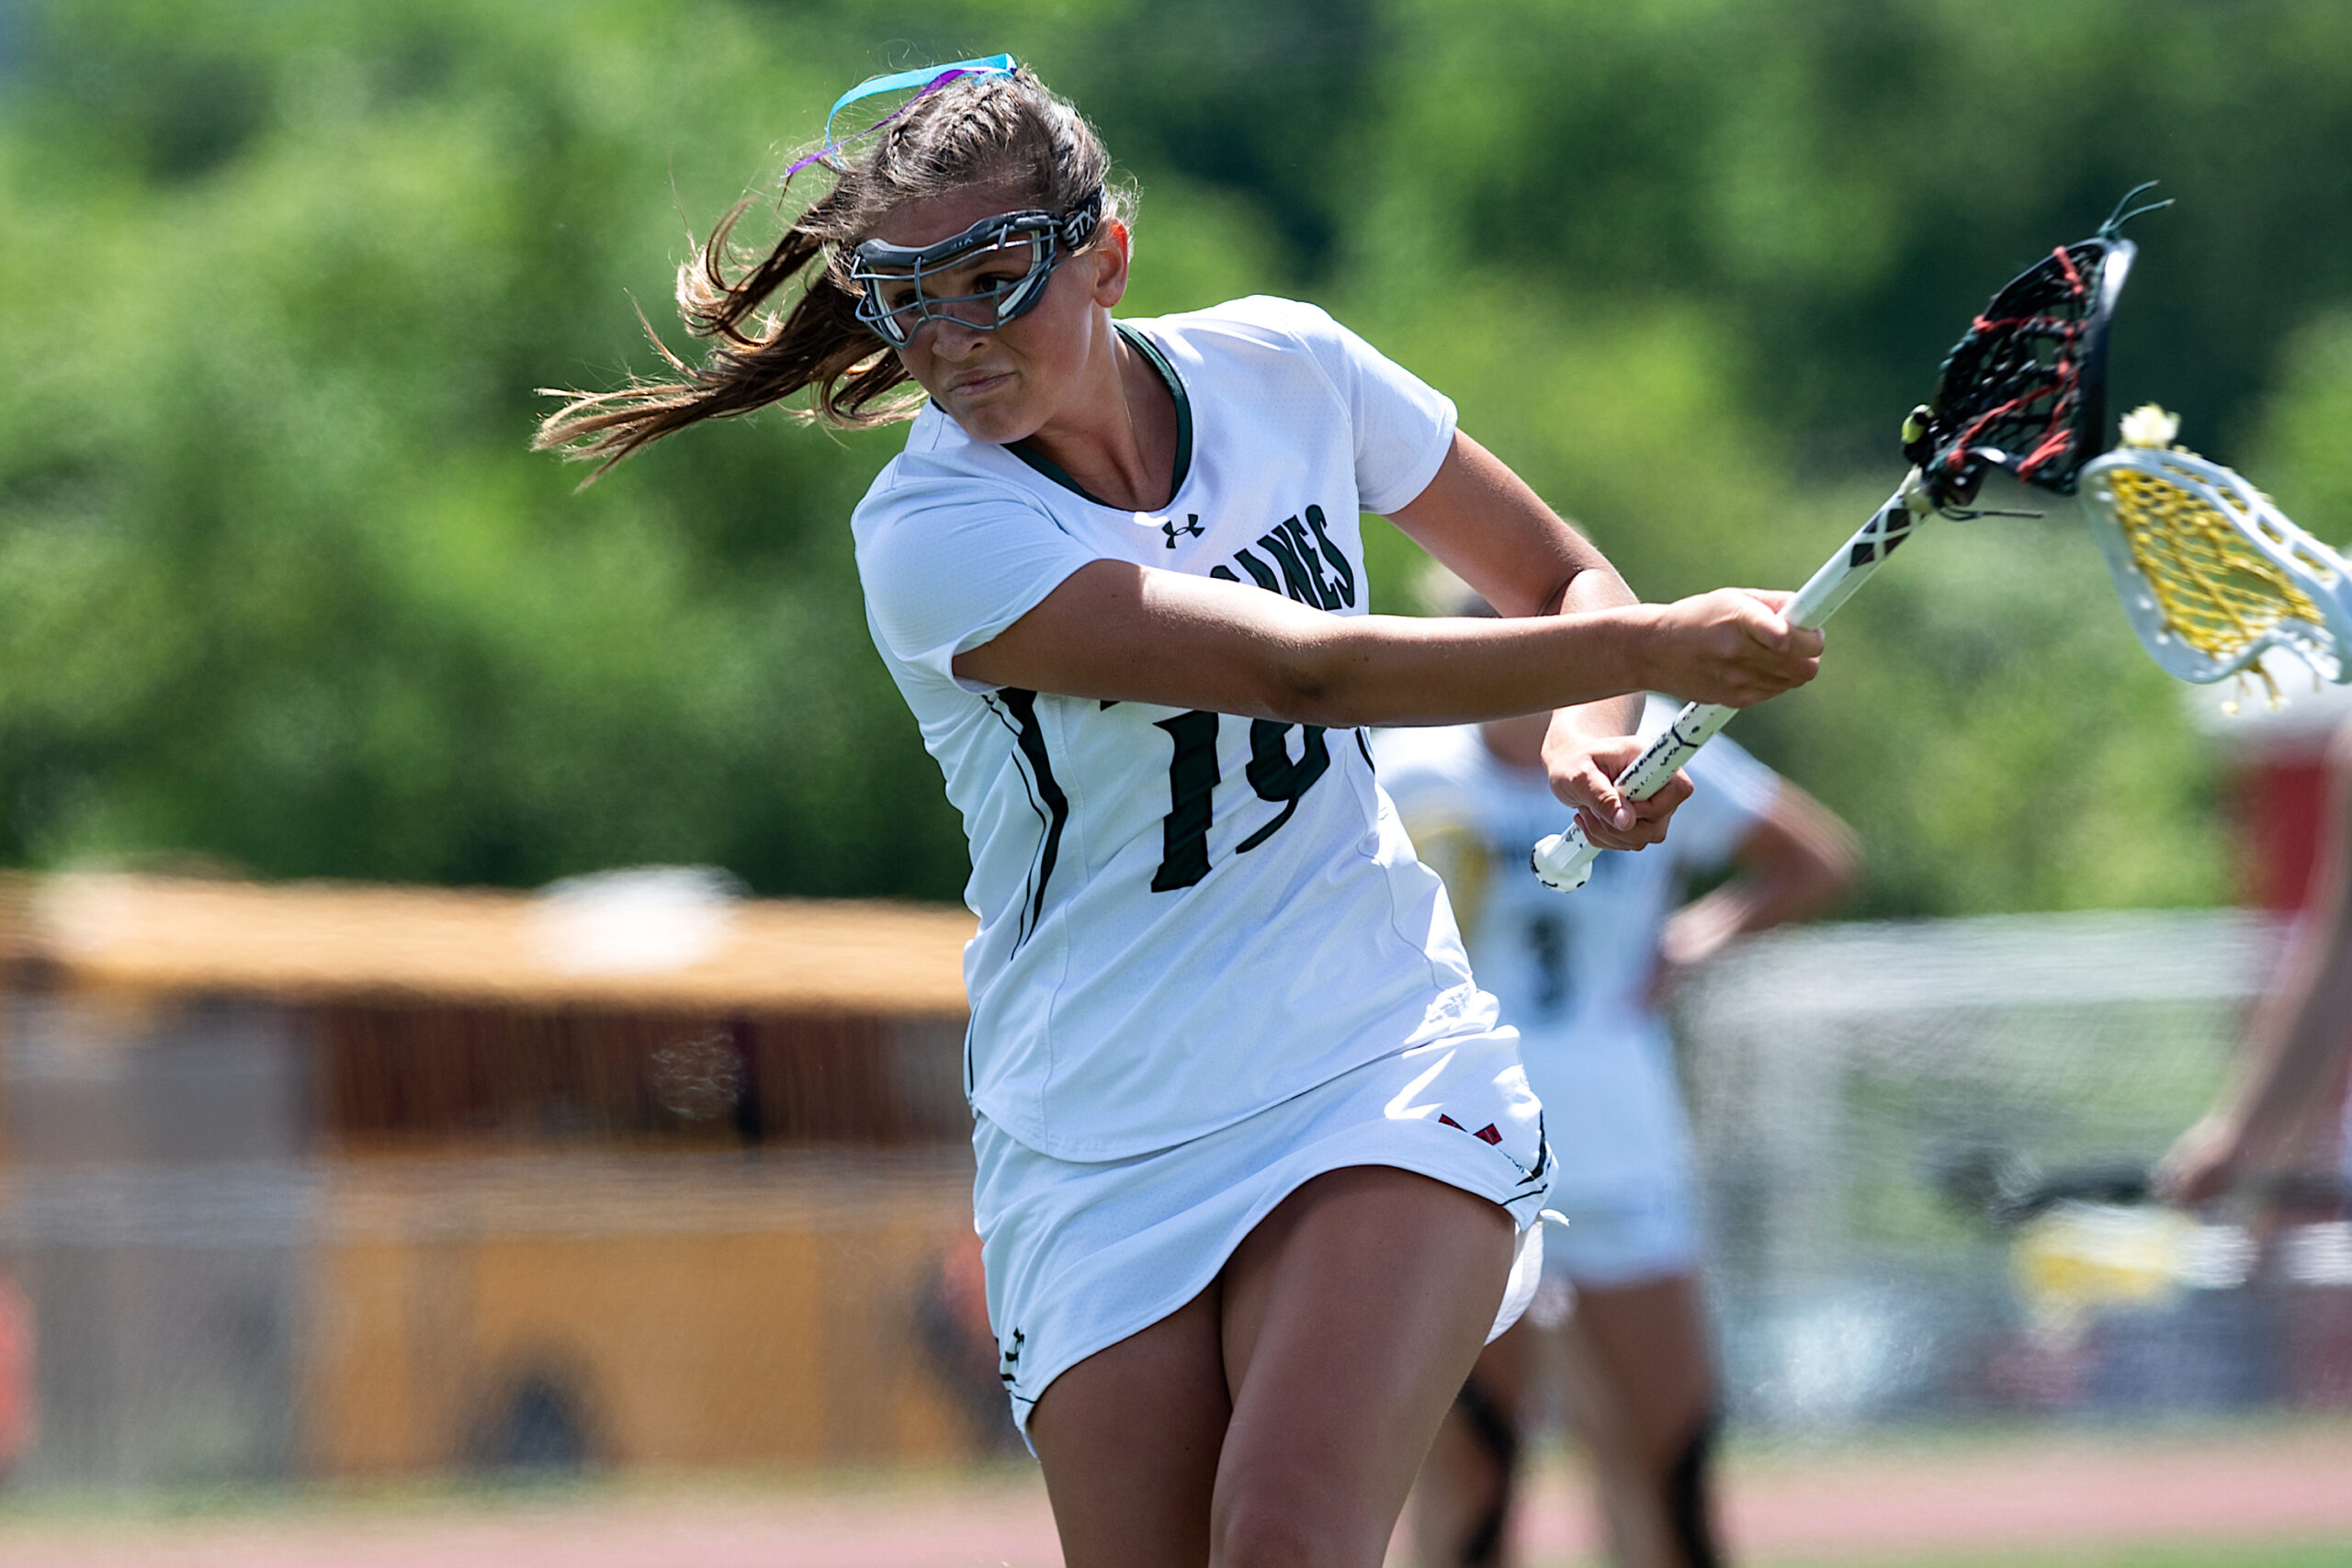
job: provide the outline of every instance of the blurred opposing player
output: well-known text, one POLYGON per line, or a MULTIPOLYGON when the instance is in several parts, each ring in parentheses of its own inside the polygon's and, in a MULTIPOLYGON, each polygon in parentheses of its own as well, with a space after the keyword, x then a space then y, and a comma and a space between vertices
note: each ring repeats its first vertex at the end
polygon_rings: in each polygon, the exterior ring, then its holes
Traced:
POLYGON ((2279 968, 2249 1019, 2236 1069, 2213 1108, 2178 1139, 2158 1169, 2158 1190, 2173 1201, 2193 1205, 2219 1199, 2238 1187, 2290 1177, 2307 1166, 2310 1145, 2329 1134, 2330 1111, 2342 1106, 2346 1123, 2335 1132, 2337 1168, 2352 1180, 2352 1102, 2346 1099, 2346 1059, 2352 1059, 2352 724, 2346 724, 2333 738, 2328 757, 2328 786, 2314 881, 2279 968))
MULTIPOLYGON (((1560 1164, 1552 1201, 1571 1222, 1546 1236, 1546 1295, 1576 1303, 1565 1325, 1524 1322, 1485 1351, 1425 1465, 1414 1503, 1421 1554, 1430 1568, 1502 1563, 1520 1431, 1546 1362, 1559 1365, 1564 1409, 1593 1455, 1614 1552, 1630 1568, 1697 1568, 1718 1562, 1704 1483, 1716 1393, 1697 1284, 1689 1138, 1659 1003, 1680 974, 1738 935, 1817 912, 1849 887, 1857 863, 1853 837, 1842 821, 1721 738, 1688 766, 1695 788, 1661 846, 1600 857, 1587 888, 1563 897, 1525 874, 1526 845, 1556 826, 1560 811, 1539 758, 1544 720, 1541 716, 1443 729, 1385 732, 1374 755, 1419 852, 1448 881, 1477 974, 1521 1032, 1526 1066, 1560 1164), (1686 882, 1731 866, 1739 874, 1697 901, 1675 908, 1686 882)), ((1644 733, 1661 728, 1679 705, 1651 699, 1644 733)))

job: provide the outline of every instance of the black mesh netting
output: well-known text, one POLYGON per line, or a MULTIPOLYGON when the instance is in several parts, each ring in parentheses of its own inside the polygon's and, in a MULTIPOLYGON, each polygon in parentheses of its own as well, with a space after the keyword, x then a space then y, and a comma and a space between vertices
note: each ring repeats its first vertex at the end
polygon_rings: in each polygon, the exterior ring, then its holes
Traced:
POLYGON ((2093 238, 2060 248, 2010 281, 1996 295, 1944 360, 1936 393, 1918 425, 1906 432, 1905 456, 1916 463, 1938 504, 1968 504, 1987 465, 2004 468, 2026 483, 2070 494, 2082 465, 2098 453, 2104 434, 2106 336, 2109 320, 2135 249, 2117 232, 2123 222, 2149 208, 2124 210, 2140 192, 2133 191, 2093 238))

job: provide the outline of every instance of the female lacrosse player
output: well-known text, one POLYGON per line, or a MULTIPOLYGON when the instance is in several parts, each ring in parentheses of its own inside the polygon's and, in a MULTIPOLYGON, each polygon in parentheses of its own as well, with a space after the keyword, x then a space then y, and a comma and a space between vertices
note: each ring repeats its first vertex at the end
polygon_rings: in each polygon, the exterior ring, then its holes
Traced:
MULTIPOLYGON (((1822 807, 1720 736, 1688 764, 1693 789, 1664 846, 1638 856, 1601 855, 1587 887, 1566 897, 1517 873, 1531 842, 1559 815, 1543 759, 1546 715, 1470 727, 1385 731, 1374 744, 1384 785, 1426 860, 1444 875, 1476 974, 1514 1028, 1559 1161, 1550 1201, 1570 1223, 1547 1235, 1543 1269, 1551 1295, 1574 1306, 1564 1321, 1543 1306, 1484 1351, 1426 1463, 1413 1506, 1422 1560, 1430 1568, 1497 1568, 1504 1560, 1522 1415, 1551 1366, 1567 1418, 1591 1456, 1614 1558, 1627 1568, 1710 1568, 1720 1560, 1707 1497, 1707 1459, 1716 1398, 1700 1295, 1689 1139, 1659 1001, 1678 976, 1739 935, 1816 912, 1849 886, 1857 858, 1850 831, 1822 807), (1680 886, 1732 865, 1738 875, 1678 910, 1680 886)), ((1681 705, 1652 698, 1642 733, 1659 732, 1681 705)))
POLYGON ((831 144, 807 161, 833 177, 767 253, 738 271, 721 225, 680 282, 686 321, 716 347, 676 382, 574 400, 540 437, 611 461, 685 425, 808 392, 813 417, 851 425, 914 414, 904 453, 883 468, 852 522, 874 641, 912 710, 970 837, 967 1056, 989 1307, 1014 1416, 1041 1459, 1070 1563, 1377 1563, 1423 1450, 1490 1329, 1551 1171, 1537 1108, 1490 1000, 1473 986, 1437 879, 1419 865, 1374 779, 1362 725, 1465 720, 1565 705, 1545 744, 1553 775, 1609 845, 1656 842, 1682 788, 1645 806, 1619 800, 1606 781, 1633 754, 1626 692, 1648 683, 1751 704, 1811 678, 1819 639, 1781 621, 1777 596, 1725 591, 1666 606, 1638 605, 1604 560, 1455 425, 1452 405, 1314 308, 1264 298, 1159 321, 1114 322, 1130 265, 1127 209, 1091 127, 1002 56, 882 81, 922 89, 854 159, 831 144), (1358 516, 1386 513, 1517 619, 1433 624, 1368 616, 1358 516))

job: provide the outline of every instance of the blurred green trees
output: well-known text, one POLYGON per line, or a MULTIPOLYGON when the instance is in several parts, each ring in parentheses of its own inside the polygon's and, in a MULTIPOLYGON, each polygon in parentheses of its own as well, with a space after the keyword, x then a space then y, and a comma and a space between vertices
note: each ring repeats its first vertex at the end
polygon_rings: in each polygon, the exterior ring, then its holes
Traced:
MULTIPOLYGON (((1659 1, 1636 6, 1499 0, 1033 0, 1020 5, 502 5, 355 0, 34 0, 0 17, 0 856, 36 865, 199 851, 262 872, 526 884, 614 863, 714 861, 767 891, 953 896, 964 874, 960 831, 866 637, 847 544, 847 511, 897 437, 814 434, 777 415, 694 434, 573 494, 578 473, 523 449, 546 386, 606 385, 648 362, 629 299, 682 346, 665 297, 690 235, 783 163, 841 87, 873 70, 1010 48, 1089 109, 1144 190, 1136 314, 1264 289, 1315 297, 1458 398, 1465 423, 1597 535, 1646 594, 1802 576, 1900 476, 1891 430, 1982 299, 2049 244, 2086 232, 2128 184, 2160 176, 2181 207, 2140 225, 2147 251, 2118 336, 2118 397, 2183 407, 2192 445, 2257 473, 2323 535, 2352 533, 2352 467, 2330 412, 2352 401, 2352 13, 2325 0, 1659 1)), ((2137 653, 2079 528, 2050 521, 1939 525, 1844 615, 1817 687, 1741 720, 1741 734, 1864 829, 1880 913, 2201 900, 2224 890, 2210 761, 2186 731, 2174 689, 2137 653)), ((1383 535, 1382 604, 1401 606, 1411 547, 1383 535)))

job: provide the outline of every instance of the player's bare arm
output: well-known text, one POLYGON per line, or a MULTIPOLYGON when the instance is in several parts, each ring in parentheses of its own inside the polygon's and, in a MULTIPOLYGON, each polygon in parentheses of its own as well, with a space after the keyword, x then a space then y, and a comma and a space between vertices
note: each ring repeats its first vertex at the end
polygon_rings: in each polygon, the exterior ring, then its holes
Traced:
MULTIPOLYGON (((1551 616, 1625 609, 1638 604, 1635 595, 1600 553, 1502 461, 1457 430, 1451 454, 1429 486, 1391 520, 1507 617, 1551 616)), ((1634 800, 1616 788, 1614 780, 1640 751, 1632 738, 1644 701, 1636 692, 1602 700, 1560 705, 1544 740, 1544 761, 1555 795, 1575 810, 1589 837, 1612 850, 1636 850, 1662 840, 1672 813, 1689 793, 1689 782, 1679 775, 1645 800, 1634 800)), ((1679 691, 1694 671, 1651 675, 1645 684, 1679 691)), ((1786 596, 1767 595, 1764 602, 1777 614, 1786 596)), ((1798 638, 1818 650, 1817 636, 1798 638)))
POLYGON ((2330 1102, 2328 1087, 2352 1039, 2346 1021, 2352 1019, 2352 729, 2339 732, 2330 754, 2330 797, 2320 866, 2310 911, 2273 984, 2253 1012, 2243 1042, 2236 1070, 2214 1108, 2181 1135, 2157 1169, 2157 1187, 2171 1201, 2195 1205, 2222 1197, 2242 1179, 2284 1162, 2311 1117, 2330 1102))
POLYGON ((956 671, 964 679, 1114 700, 1133 700, 1332 727, 1468 722, 1559 708, 1545 748, 1555 789, 1606 847, 1633 850, 1658 840, 1688 786, 1679 783, 1646 802, 1627 801, 1611 782, 1640 748, 1629 738, 1640 700, 1621 694, 1655 685, 1745 707, 1811 679, 1817 669, 1821 635, 1791 629, 1778 614, 1786 595, 1729 589, 1662 606, 1640 604, 1605 558, 1492 455, 1459 433, 1434 479, 1394 520, 1510 618, 1502 621, 1374 616, 1337 619, 1238 584, 1103 560, 1083 569, 998 638, 957 658, 956 671))
POLYGON ((1545 750, 1555 790, 1606 848, 1635 849, 1658 840, 1688 786, 1679 783, 1645 802, 1628 801, 1611 782, 1640 749, 1630 738, 1641 699, 1622 694, 1655 686, 1744 707, 1809 681, 1817 671, 1821 634, 1790 628, 1779 614, 1786 594, 1727 589, 1664 605, 1642 605, 1604 558, 1490 453, 1459 433, 1435 478, 1394 520, 1508 616, 1503 621, 1377 616, 1333 618, 1245 586, 1105 560, 1082 569, 995 640, 957 657, 956 673, 967 680, 1113 700, 1133 700, 1332 727, 1463 723, 1558 708, 1545 750))
POLYGON ((1645 686, 1661 669, 1679 671, 1684 686, 1745 706, 1808 682, 1817 670, 1819 636, 1791 631, 1776 614, 1776 596, 1728 589, 1665 605, 1636 605, 1504 621, 1329 615, 1248 586, 1105 560, 1082 568, 996 639, 956 657, 955 672, 964 680, 1115 701, 1131 700, 1330 727, 1464 723, 1600 700, 1645 686))

